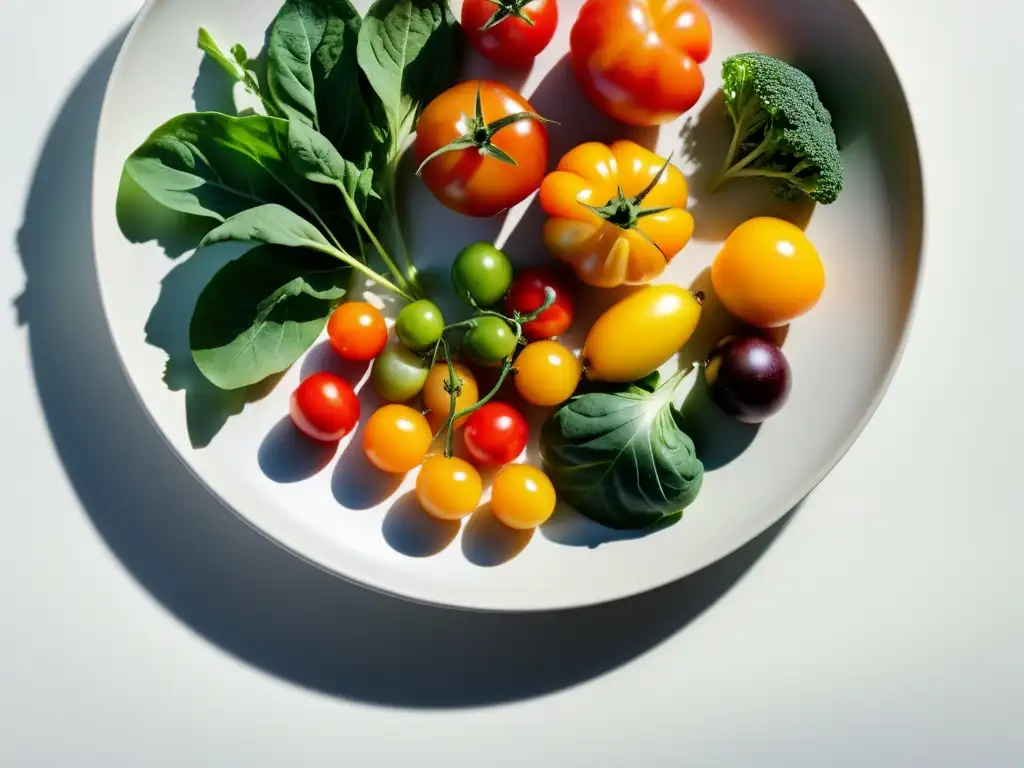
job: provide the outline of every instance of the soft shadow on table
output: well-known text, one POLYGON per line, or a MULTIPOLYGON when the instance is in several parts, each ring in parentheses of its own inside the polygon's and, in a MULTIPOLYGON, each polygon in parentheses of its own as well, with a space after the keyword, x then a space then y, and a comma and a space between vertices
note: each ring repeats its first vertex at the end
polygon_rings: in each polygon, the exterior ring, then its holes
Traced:
MULTIPOLYGON (((492 704, 541 695, 578 684, 622 665, 675 634, 716 602, 761 556, 784 526, 782 522, 731 556, 689 578, 635 598, 587 609, 526 615, 498 615, 445 610, 388 597, 332 577, 277 547, 220 505, 182 465, 156 431, 128 385, 106 327, 93 260, 90 223, 91 165, 100 101, 123 33, 107 45, 74 89, 51 130, 33 182, 18 243, 28 283, 17 303, 20 323, 26 325, 39 397, 63 466, 93 524, 124 567, 175 617, 221 649, 283 680, 348 699, 400 707, 459 707, 492 704)), ((474 552, 482 567, 494 564, 494 547, 474 552)), ((477 538, 485 543, 492 532, 481 518, 477 538)), ((401 537, 403 520, 391 520, 391 535, 401 537)), ((283 468, 282 482, 301 469, 283 468)))

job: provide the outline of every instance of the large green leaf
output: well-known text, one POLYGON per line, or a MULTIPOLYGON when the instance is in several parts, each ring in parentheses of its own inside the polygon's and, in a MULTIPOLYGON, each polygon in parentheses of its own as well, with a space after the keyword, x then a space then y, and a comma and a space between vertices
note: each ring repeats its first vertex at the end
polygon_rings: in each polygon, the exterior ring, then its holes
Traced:
POLYGON ((304 211, 313 206, 315 199, 306 180, 293 170, 287 156, 287 120, 258 115, 235 117, 213 112, 180 114, 155 130, 125 162, 125 172, 157 202, 176 211, 222 221, 248 208, 269 203, 277 203, 298 211, 304 211))
POLYGON ((358 61, 370 84, 381 100, 386 118, 393 151, 398 149, 412 130, 420 109, 453 82, 460 68, 464 44, 454 16, 446 0, 376 0, 368 11, 360 29, 358 45, 358 61))
POLYGON ((585 516, 613 529, 644 529, 663 524, 681 515, 697 496, 702 484, 704 470, 691 439, 683 430, 681 415, 671 400, 679 377, 657 390, 648 380, 618 391, 607 392, 597 391, 576 396, 554 413, 544 426, 541 435, 541 454, 545 469, 552 480, 559 497, 585 516))
POLYGON ((222 267, 200 293, 190 324, 190 342, 193 358, 203 375, 219 389, 232 390, 251 385, 287 369, 313 344, 322 332, 331 313, 344 297, 351 271, 346 268, 332 269, 324 259, 305 251, 265 245, 253 249, 222 267))
POLYGON ((221 242, 233 241, 242 242, 255 242, 294 248, 307 248, 332 255, 335 250, 317 227, 288 209, 276 204, 268 204, 240 212, 212 230, 206 235, 200 245, 202 247, 221 242))
POLYGON ((383 138, 375 128, 362 86, 362 73, 358 67, 356 53, 361 17, 349 0, 287 0, 274 21, 268 43, 268 83, 276 104, 286 116, 323 134, 348 157, 366 167, 383 138))

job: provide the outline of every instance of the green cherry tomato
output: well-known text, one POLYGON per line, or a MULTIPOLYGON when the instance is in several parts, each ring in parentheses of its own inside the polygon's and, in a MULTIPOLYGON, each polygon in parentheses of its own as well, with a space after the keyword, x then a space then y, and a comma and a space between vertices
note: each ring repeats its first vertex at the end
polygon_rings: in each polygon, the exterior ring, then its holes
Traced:
POLYGON ((513 354, 516 348, 516 335, 506 322, 500 318, 489 316, 482 316, 475 319, 472 326, 463 339, 464 348, 471 358, 476 362, 483 365, 496 365, 513 354))
POLYGON ((416 301, 405 306, 400 312, 396 321, 396 328, 397 334, 402 343, 411 350, 419 352, 430 349, 440 340, 444 327, 444 319, 440 310, 433 302, 424 299, 416 301))
POLYGON ((430 368, 423 359, 402 345, 390 344, 374 361, 371 373, 371 382, 374 389, 381 398, 392 403, 401 403, 414 397, 422 391, 430 368))
POLYGON ((454 287, 461 300, 468 304, 483 307, 493 306, 502 300, 508 291, 513 279, 513 268, 506 254, 489 243, 479 242, 468 245, 457 256, 452 266, 451 275, 454 287))

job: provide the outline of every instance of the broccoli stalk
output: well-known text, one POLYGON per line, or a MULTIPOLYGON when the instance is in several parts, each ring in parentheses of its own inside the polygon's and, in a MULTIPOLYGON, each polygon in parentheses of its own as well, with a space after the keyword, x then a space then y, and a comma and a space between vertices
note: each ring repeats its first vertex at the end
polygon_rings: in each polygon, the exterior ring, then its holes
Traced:
POLYGON ((830 114, 820 101, 814 84, 806 74, 777 58, 762 53, 746 53, 729 57, 723 63, 722 71, 724 99, 734 126, 734 133, 722 168, 709 186, 712 192, 730 180, 748 177, 765 177, 777 180, 776 194, 789 200, 802 193, 823 204, 833 203, 842 190, 844 179, 843 169, 830 114))

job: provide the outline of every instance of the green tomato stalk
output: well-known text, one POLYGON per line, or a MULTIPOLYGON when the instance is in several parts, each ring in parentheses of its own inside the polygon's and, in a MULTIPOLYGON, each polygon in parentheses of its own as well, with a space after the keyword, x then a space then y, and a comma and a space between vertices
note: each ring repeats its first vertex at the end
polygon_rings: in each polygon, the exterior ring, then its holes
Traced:
MULTIPOLYGON (((450 408, 448 417, 441 431, 446 432, 444 454, 445 458, 451 458, 454 433, 454 422, 467 416, 481 408, 496 396, 507 377, 514 369, 512 355, 506 357, 494 387, 475 403, 456 412, 457 399, 461 392, 461 381, 456 374, 447 340, 444 337, 444 333, 452 329, 469 325, 474 320, 467 320, 446 327, 433 352, 432 365, 436 360, 439 349, 443 349, 448 368, 448 377, 443 384, 450 395, 450 408)), ((517 312, 511 317, 489 310, 479 310, 478 316, 487 316, 500 318, 511 325, 515 331, 516 347, 520 345, 523 333, 522 324, 533 321, 554 304, 557 297, 556 293, 550 286, 545 288, 545 300, 539 308, 525 315, 521 315, 517 312)))

